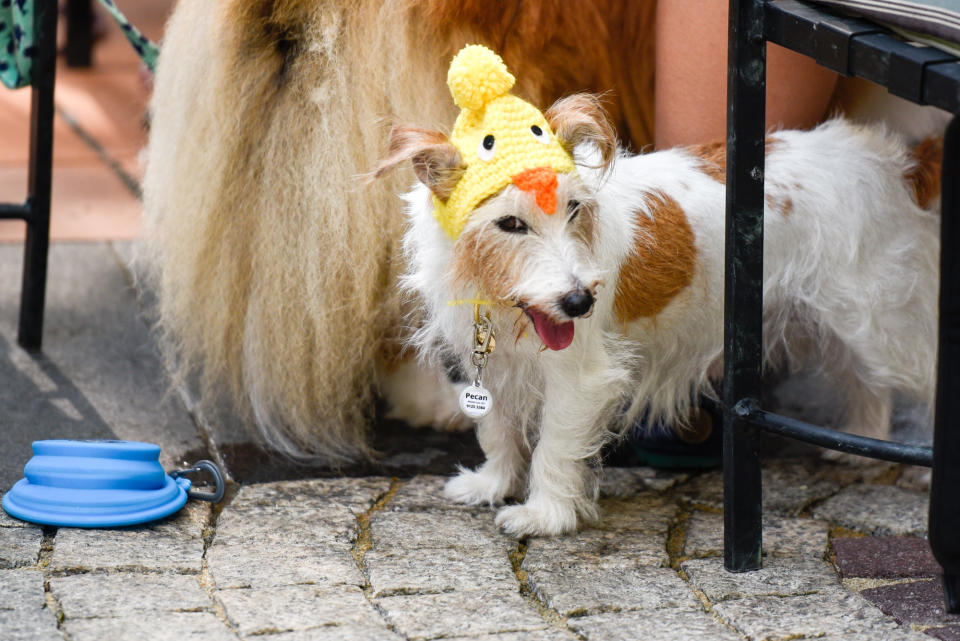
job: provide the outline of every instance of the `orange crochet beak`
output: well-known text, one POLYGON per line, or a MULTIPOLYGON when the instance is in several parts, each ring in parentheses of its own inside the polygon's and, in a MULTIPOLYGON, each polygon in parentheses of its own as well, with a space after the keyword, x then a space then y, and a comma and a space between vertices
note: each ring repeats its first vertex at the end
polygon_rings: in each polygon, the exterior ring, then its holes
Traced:
POLYGON ((521 190, 533 193, 539 207, 547 214, 552 214, 556 212, 558 179, 555 169, 548 167, 539 167, 525 170, 513 176, 511 180, 521 190))

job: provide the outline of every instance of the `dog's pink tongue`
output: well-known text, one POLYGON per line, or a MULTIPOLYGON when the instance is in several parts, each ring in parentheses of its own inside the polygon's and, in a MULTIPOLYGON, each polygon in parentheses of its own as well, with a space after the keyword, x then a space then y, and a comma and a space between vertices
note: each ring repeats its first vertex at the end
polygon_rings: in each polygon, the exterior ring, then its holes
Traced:
POLYGON ((549 348, 553 350, 562 350, 570 345, 574 337, 574 325, 573 321, 569 321, 562 323, 556 323, 546 315, 532 308, 525 310, 533 321, 535 329, 544 344, 549 348))

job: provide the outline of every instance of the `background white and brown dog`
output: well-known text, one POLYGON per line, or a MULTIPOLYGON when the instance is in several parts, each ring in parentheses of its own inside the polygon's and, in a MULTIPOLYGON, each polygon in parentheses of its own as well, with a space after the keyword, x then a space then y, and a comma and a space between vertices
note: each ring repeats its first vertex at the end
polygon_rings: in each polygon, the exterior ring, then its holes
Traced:
MULTIPOLYGON (((721 371, 725 195, 723 146, 717 145, 614 157, 614 139, 596 100, 580 94, 560 101, 544 114, 561 142, 576 153, 578 172, 559 175, 556 216, 544 214, 531 194, 510 184, 476 208, 456 242, 443 231, 433 214, 433 195, 444 199, 463 171, 458 153, 440 132, 396 127, 391 152, 380 172, 413 158, 421 183, 406 195, 409 227, 403 242, 409 271, 403 282, 426 307, 426 317, 413 339, 429 362, 453 353, 469 372, 473 346, 474 308, 449 303, 481 296, 498 302, 491 311, 499 340, 483 376, 495 403, 477 430, 487 460, 477 471, 464 470, 447 484, 446 493, 459 502, 496 504, 513 495, 525 502, 500 509, 495 521, 505 531, 516 536, 561 534, 596 516, 590 461, 608 437, 611 417, 625 424, 642 412, 652 419, 684 421, 697 394, 711 392, 710 373, 721 371)), ((764 288, 764 348, 767 365, 816 366, 845 392, 847 431, 882 438, 889 426, 893 389, 930 405, 934 389, 939 218, 936 214, 940 152, 934 140, 912 149, 885 131, 835 119, 811 131, 779 131, 767 141, 764 288)))

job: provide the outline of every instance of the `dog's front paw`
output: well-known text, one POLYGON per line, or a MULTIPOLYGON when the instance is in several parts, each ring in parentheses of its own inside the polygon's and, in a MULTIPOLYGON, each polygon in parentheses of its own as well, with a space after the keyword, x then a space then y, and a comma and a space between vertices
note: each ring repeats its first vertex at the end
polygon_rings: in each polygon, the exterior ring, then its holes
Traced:
POLYGON ((458 503, 470 505, 492 505, 501 503, 510 491, 511 481, 482 467, 477 471, 462 469, 459 474, 447 482, 444 489, 445 496, 458 503))
POLYGON ((551 536, 563 534, 575 531, 577 526, 577 514, 573 505, 560 501, 542 501, 530 502, 524 504, 505 507, 499 510, 495 519, 496 525, 505 533, 516 538, 523 538, 529 536, 551 536))

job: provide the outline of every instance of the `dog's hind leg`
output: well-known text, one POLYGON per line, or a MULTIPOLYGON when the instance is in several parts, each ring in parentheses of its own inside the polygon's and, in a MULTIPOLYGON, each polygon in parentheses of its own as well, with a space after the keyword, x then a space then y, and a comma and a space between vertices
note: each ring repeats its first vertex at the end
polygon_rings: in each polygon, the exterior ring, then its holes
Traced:
POLYGON ((445 495, 456 502, 470 505, 499 504, 508 496, 519 496, 522 492, 524 477, 523 471, 525 460, 521 442, 522 436, 520 428, 512 423, 512 417, 506 417, 494 407, 493 412, 479 422, 477 433, 479 443, 486 457, 485 461, 477 470, 471 470, 461 467, 458 475, 448 481, 444 490, 445 495))

